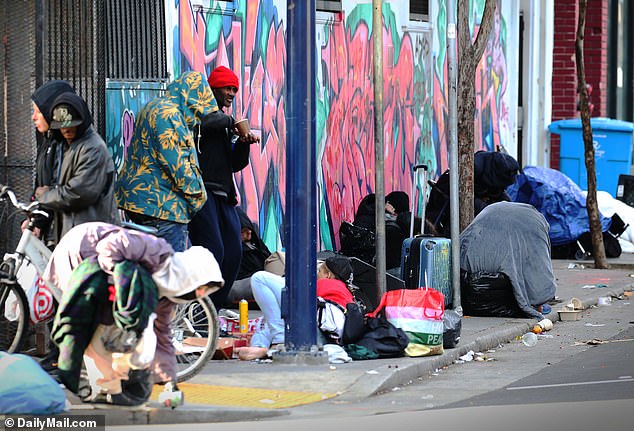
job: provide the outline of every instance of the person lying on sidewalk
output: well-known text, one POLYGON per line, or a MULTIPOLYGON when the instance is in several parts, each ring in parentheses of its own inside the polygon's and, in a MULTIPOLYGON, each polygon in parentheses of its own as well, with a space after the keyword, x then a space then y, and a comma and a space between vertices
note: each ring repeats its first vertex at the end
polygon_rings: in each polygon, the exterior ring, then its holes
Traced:
MULTIPOLYGON (((193 247, 182 252, 174 252, 171 246, 162 238, 107 223, 91 222, 76 226, 63 237, 53 253, 42 278, 61 290, 63 294, 51 336, 60 348, 58 377, 69 390, 77 393, 83 354, 93 374, 90 378, 92 395, 82 397, 88 401, 127 405, 139 405, 146 401, 151 393, 152 383, 176 382, 176 369, 162 368, 171 361, 160 360, 166 353, 165 345, 171 343, 171 332, 169 328, 171 313, 160 306, 159 299, 165 297, 176 303, 186 303, 218 290, 224 283, 214 256, 204 247, 193 247), (117 368, 122 362, 112 360, 118 353, 129 353, 135 350, 147 357, 149 346, 139 346, 140 341, 149 334, 156 336, 156 351, 149 347, 149 362, 128 373, 117 368)), ((128 358, 123 361, 128 365, 135 360, 128 358)))
MULTIPOLYGON (((270 346, 284 343, 284 321, 281 316, 281 296, 285 283, 285 278, 266 271, 259 271, 251 276, 251 285, 255 299, 263 314, 263 322, 262 329, 254 333, 249 346, 236 348, 235 350, 240 360, 252 360, 267 357, 270 346)), ((343 256, 331 256, 318 266, 316 291, 317 296, 340 305, 345 310, 347 304, 355 301, 348 287, 352 276, 352 267, 348 258, 343 256)))

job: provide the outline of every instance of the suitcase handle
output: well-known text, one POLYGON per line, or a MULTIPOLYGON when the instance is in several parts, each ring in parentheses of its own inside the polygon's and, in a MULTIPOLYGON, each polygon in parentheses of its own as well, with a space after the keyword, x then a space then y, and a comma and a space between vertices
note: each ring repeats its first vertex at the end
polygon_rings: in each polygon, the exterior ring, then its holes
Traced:
MULTIPOLYGON (((424 164, 417 164, 412 167, 413 176, 412 181, 412 208, 410 220, 410 234, 409 236, 411 239, 414 235, 415 206, 415 202, 417 202, 416 189, 416 175, 418 170, 421 169, 424 171, 425 177, 421 187, 423 188, 423 199, 425 195, 426 180, 427 182, 428 165, 424 164)), ((426 205, 423 205, 422 217, 421 226, 421 234, 424 234, 425 226, 425 209, 426 205)))

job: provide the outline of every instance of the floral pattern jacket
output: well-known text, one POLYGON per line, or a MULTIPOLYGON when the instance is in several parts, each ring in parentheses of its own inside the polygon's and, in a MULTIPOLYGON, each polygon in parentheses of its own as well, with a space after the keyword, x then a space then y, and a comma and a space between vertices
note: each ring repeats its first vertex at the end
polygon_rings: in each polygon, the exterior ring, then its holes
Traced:
POLYGON ((126 153, 120 177, 115 190, 118 206, 125 210, 155 218, 180 223, 188 223, 193 215, 203 206, 207 197, 197 159, 195 143, 199 130, 201 120, 205 115, 218 110, 217 103, 203 75, 198 72, 186 72, 177 79, 168 85, 165 95, 149 102, 138 115, 133 136, 126 153))

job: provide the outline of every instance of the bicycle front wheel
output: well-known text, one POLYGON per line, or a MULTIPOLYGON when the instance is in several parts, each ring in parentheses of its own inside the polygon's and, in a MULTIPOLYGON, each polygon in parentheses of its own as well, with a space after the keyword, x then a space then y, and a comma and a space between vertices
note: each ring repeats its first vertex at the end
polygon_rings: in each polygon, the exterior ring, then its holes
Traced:
POLYGON ((0 350, 5 351, 10 353, 19 352, 24 338, 27 332, 29 324, 29 312, 27 299, 25 294, 21 287, 16 283, 0 283, 0 350))
POLYGON ((216 310, 211 300, 207 296, 187 304, 178 304, 175 308, 175 317, 172 322, 172 341, 176 350, 177 366, 177 381, 181 382, 190 379, 201 371, 214 354, 219 334, 219 323, 216 310))

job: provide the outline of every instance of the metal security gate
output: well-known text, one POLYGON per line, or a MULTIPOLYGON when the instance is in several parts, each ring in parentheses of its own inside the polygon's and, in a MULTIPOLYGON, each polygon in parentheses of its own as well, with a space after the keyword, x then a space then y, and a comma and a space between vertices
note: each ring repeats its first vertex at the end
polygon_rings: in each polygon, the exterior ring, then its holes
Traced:
MULTIPOLYGON (((32 110, 30 96, 37 87, 50 79, 63 79, 69 81, 88 104, 97 130, 105 140, 107 79, 135 81, 152 81, 165 82, 167 78, 165 32, 165 5, 163 0, 0 0, 0 32, 2 43, 0 50, 0 183, 10 185, 21 200, 27 200, 33 191, 36 135, 31 118, 32 110)), ((5 203, 0 203, 0 256, 16 246, 20 233, 19 226, 24 217, 5 203)))
MULTIPOLYGON (((0 161, 0 183, 10 185, 16 192, 20 199, 26 199, 31 195, 33 184, 33 167, 35 156, 35 134, 31 116, 32 112, 30 97, 35 88, 36 26, 36 2, 26 1, 0 0, 0 31, 2 43, 0 51, 0 148, 2 157, 0 161)), ((11 206, 3 202, 0 206, 0 253, 4 253, 10 248, 16 246, 19 232, 19 226, 24 217, 11 206)))
MULTIPOLYGON (((36 133, 31 119, 32 111, 31 93, 42 83, 52 79, 65 79, 73 85, 78 93, 88 102, 96 128, 103 136, 105 120, 105 25, 105 2, 96 0, 0 0, 0 28, 3 44, 0 54, 2 86, 0 104, 2 111, 0 122, 2 129, 0 144, 2 156, 0 163, 0 183, 10 185, 21 200, 27 200, 33 191, 36 133)), ((14 248, 20 235, 19 226, 24 217, 11 206, 1 202, 0 207, 0 254, 14 248)))

